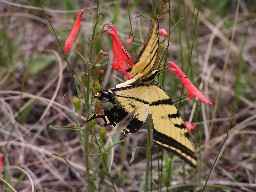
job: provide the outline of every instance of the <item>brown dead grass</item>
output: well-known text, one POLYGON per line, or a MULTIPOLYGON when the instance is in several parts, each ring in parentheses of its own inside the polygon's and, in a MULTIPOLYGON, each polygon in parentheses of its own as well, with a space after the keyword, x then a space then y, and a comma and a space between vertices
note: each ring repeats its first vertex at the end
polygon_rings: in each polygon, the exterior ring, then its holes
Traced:
MULTIPOLYGON (((54 37, 50 31, 48 23, 41 10, 35 11, 32 6, 25 8, 0 1, 0 17, 5 26, 9 39, 14 41, 20 38, 20 44, 14 55, 13 60, 8 60, 7 67, 0 69, 0 153, 5 154, 5 168, 9 173, 13 184, 17 183, 22 172, 14 168, 20 167, 26 174, 17 188, 20 191, 31 191, 31 180, 38 191, 77 191, 86 188, 86 182, 77 172, 72 169, 60 158, 52 154, 57 153, 63 155, 77 170, 84 172, 85 170, 81 146, 76 131, 58 131, 49 128, 49 125, 58 125, 75 124, 72 100, 74 92, 74 83, 54 37), (34 55, 45 52, 53 54, 56 59, 54 63, 35 76, 27 76, 26 64, 34 55), (24 119, 24 111, 29 109, 29 113, 24 119)), ((234 8, 223 17, 214 15, 210 7, 200 12, 198 16, 199 24, 198 29, 197 50, 193 52, 191 63, 197 64, 200 77, 195 76, 195 80, 201 78, 203 83, 198 86, 205 87, 205 94, 215 102, 213 106, 199 105, 189 101, 186 113, 189 118, 191 108, 202 117, 197 120, 198 131, 205 136, 201 146, 197 146, 201 154, 201 161, 200 166, 196 172, 198 178, 197 183, 203 183, 219 151, 228 131, 229 136, 209 180, 209 184, 218 184, 231 187, 233 191, 254 191, 256 187, 256 149, 255 145, 256 109, 255 97, 256 89, 255 83, 256 67, 256 17, 249 12, 248 5, 241 1, 239 7, 239 13, 235 23, 236 13, 234 8), (240 95, 235 91, 239 59, 243 62, 240 80, 240 95), (235 119, 230 128, 230 119, 235 119), (230 27, 225 22, 233 22, 230 27)), ((111 168, 110 172, 114 180, 117 191, 132 191, 139 188, 145 167, 145 152, 139 152, 133 164, 129 163, 132 149, 138 146, 145 146, 146 133, 143 129, 140 133, 123 137, 126 141, 125 147, 118 147, 112 155, 111 168)), ((58 33, 72 25, 73 20, 67 20, 65 11, 58 13, 57 7, 52 7, 47 12, 51 18, 52 23, 58 33)), ((178 34, 173 34, 169 56, 175 59, 181 50, 178 44, 178 34)), ((195 11, 191 1, 185 1, 188 17, 187 21, 192 27, 195 11)), ((71 57, 72 53, 68 59, 73 63, 74 71, 79 75, 84 68, 83 63, 77 59, 73 61, 71 57)), ((183 184, 179 172, 173 174, 173 185, 183 184)), ((110 186, 110 180, 106 177, 99 189, 105 190, 110 186)), ((110 138, 119 131, 112 128, 109 132, 108 142, 114 142, 110 138)), ((82 31, 89 35, 86 27, 91 27, 92 23, 84 23, 82 31)), ((153 167, 157 167, 157 159, 153 158, 153 167)), ((66 38, 60 35, 59 37, 63 43, 66 38)), ((141 26, 147 32, 148 26, 141 26)), ((173 13, 177 10, 174 2, 173 13)), ((121 12, 126 12, 125 4, 121 12)), ((193 27, 187 30, 192 33, 193 27)), ((138 6, 137 12, 143 7, 138 6)), ((108 10, 112 8, 107 3, 108 10)), ((103 43, 109 43, 104 38, 103 43)), ((182 37, 186 38, 183 30, 182 37)), ((175 165, 180 166, 179 160, 175 165)), ((0 173, 0 179, 4 175, 0 173)))

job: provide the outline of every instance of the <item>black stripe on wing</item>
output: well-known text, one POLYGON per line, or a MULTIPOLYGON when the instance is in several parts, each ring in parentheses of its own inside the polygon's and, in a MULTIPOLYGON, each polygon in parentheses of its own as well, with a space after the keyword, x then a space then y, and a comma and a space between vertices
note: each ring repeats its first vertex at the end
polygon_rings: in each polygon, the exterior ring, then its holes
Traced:
MULTIPOLYGON (((159 49, 155 49, 157 50, 155 51, 153 57, 152 56, 148 64, 144 67, 142 71, 139 72, 143 73, 147 68, 149 68, 147 67, 152 65, 153 67, 154 63, 152 64, 153 59, 155 63, 155 59, 157 56, 158 51, 156 51, 159 49)), ((158 47, 158 41, 157 41, 152 49, 153 51, 156 47, 157 45, 158 47)), ((152 54, 152 53, 153 52, 149 53, 152 54)))
MULTIPOLYGON (((169 98, 167 99, 159 100, 151 103, 150 106, 166 105, 173 105, 173 103, 171 99, 169 98)), ((166 116, 171 119, 180 118, 180 114, 178 112, 176 113, 169 114, 166 116)), ((180 124, 175 124, 174 122, 174 126, 177 128, 184 129, 186 129, 186 125, 185 127, 184 123, 180 124)))
POLYGON ((133 117, 129 123, 123 131, 124 134, 134 133, 138 131, 141 127, 143 123, 143 121, 141 121, 135 117, 133 117))
POLYGON ((165 105, 173 105, 173 103, 171 99, 169 98, 167 99, 166 99, 155 101, 150 104, 150 106, 165 105))
POLYGON ((121 121, 129 114, 125 109, 118 105, 116 105, 110 109, 105 110, 105 115, 107 118, 109 122, 108 121, 107 125, 114 125, 114 126, 121 121))
POLYGON ((157 20, 152 20, 151 23, 151 29, 148 34, 144 44, 144 46, 140 52, 138 56, 138 58, 140 58, 144 51, 148 45, 148 44, 151 40, 152 36, 156 34, 157 39, 157 43, 159 41, 158 38, 159 40, 158 30, 159 26, 158 28, 158 20, 156 19, 157 20), (156 27, 153 25, 157 25, 157 28, 153 28, 156 27), (154 31, 155 30, 157 31, 154 31))
POLYGON ((159 141, 154 143, 165 149, 168 151, 170 151, 173 153, 177 155, 192 166, 192 167, 196 167, 196 165, 185 156, 175 150, 171 149, 172 148, 166 147, 169 146, 178 149, 183 153, 184 153, 188 156, 196 161, 196 157, 193 151, 188 148, 180 143, 176 141, 176 140, 161 133, 154 129, 153 131, 153 135, 154 141, 159 141), (166 146, 163 145, 168 145, 166 146))
POLYGON ((186 129, 186 127, 183 123, 181 124, 176 124, 174 123, 175 128, 186 129))
POLYGON ((125 98, 130 99, 136 101, 138 101, 144 104, 149 105, 149 102, 139 98, 128 96, 120 95, 116 95, 116 97, 125 98))

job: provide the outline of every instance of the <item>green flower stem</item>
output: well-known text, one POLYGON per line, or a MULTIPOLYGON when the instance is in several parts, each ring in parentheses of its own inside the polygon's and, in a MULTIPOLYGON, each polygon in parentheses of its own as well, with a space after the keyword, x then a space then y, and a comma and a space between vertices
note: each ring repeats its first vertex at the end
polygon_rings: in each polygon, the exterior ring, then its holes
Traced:
MULTIPOLYGON (((86 127, 83 132, 84 138, 84 147, 85 155, 84 153, 86 172, 86 178, 88 186, 87 189, 88 192, 94 191, 94 184, 90 174, 90 161, 89 157, 90 149, 89 135, 90 131, 89 130, 94 127, 94 121, 91 121, 86 127)), ((91 68, 89 64, 87 71, 87 81, 86 85, 87 89, 87 94, 85 98, 87 119, 88 117, 89 119, 90 103, 90 96, 91 92, 89 91, 91 84, 91 68)), ((93 45, 93 41, 95 37, 96 29, 97 26, 99 21, 99 6, 100 2, 98 0, 97 2, 97 6, 96 21, 93 29, 92 38, 92 43, 90 47, 89 60, 90 64, 92 61, 93 45)))
POLYGON ((143 191, 149 191, 149 185, 151 177, 150 178, 151 168, 151 156, 152 140, 152 127, 149 125, 151 124, 148 118, 146 125, 147 127, 147 142, 146 159, 146 168, 145 185, 145 190, 143 191))
MULTIPOLYGON (((150 123, 148 119, 147 121, 147 134, 148 132, 147 137, 148 137, 147 140, 147 149, 146 164, 146 168, 145 185, 145 190, 143 191, 151 191, 147 189, 150 187, 149 186, 149 180, 153 178, 150 177, 151 169, 151 156, 152 140, 152 126, 151 128, 150 123)), ((155 18, 156 16, 156 0, 153 0, 152 3, 152 18, 155 18)))

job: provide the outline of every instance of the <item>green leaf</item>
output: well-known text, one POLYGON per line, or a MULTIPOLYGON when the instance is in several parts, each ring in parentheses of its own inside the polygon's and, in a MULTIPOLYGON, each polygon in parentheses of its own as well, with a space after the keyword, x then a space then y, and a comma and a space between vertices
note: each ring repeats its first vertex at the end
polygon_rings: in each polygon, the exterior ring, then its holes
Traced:
POLYGON ((106 134, 107 132, 105 127, 101 127, 100 132, 99 130, 100 138, 100 142, 103 147, 104 144, 104 140, 106 136, 106 134))
POLYGON ((73 96, 73 103, 76 109, 76 110, 80 111, 81 107, 81 101, 79 100, 80 99, 75 96, 73 96))
POLYGON ((21 122, 25 123, 27 120, 27 118, 30 114, 31 116, 31 111, 33 108, 35 104, 35 102, 32 102, 21 112, 20 116, 21 120, 20 118, 21 122))
POLYGON ((85 128, 74 126, 57 126, 51 125, 48 127, 56 130, 63 130, 61 131, 65 130, 64 131, 72 130, 79 131, 84 129, 85 128))
POLYGON ((135 157, 135 156, 137 149, 147 149, 144 147, 135 147, 137 148, 133 148, 132 151, 132 156, 129 162, 130 163, 132 163, 135 157))
POLYGON ((52 64, 54 60, 55 62, 56 57, 54 55, 46 54, 40 54, 35 56, 30 60, 28 62, 28 74, 31 76, 35 75, 41 72, 42 71, 51 64, 52 64))

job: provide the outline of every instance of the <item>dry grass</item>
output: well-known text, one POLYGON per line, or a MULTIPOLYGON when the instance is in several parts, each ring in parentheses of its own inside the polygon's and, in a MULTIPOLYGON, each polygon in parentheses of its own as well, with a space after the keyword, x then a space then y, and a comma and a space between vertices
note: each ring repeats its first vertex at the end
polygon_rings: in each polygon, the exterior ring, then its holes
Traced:
MULTIPOLYGON (((189 67, 189 76, 197 86, 204 90, 204 94, 215 102, 213 106, 199 105, 197 101, 185 101, 181 108, 181 113, 183 117, 197 123, 197 129, 193 134, 197 146, 200 164, 197 169, 193 170, 185 165, 176 157, 164 155, 164 166, 162 175, 166 177, 169 161, 172 160, 171 178, 166 185, 162 185, 158 188, 158 153, 152 153, 152 180, 153 189, 164 192, 170 184, 172 191, 179 191, 186 187, 185 183, 190 184, 189 189, 199 191, 202 187, 217 155, 220 154, 209 178, 208 184, 221 186, 207 191, 256 191, 256 149, 255 145, 256 129, 256 87, 255 83, 256 67, 256 24, 255 9, 251 4, 256 5, 255 1, 226 1, 220 7, 213 1, 202 3, 197 18, 198 5, 193 5, 191 1, 177 2, 172 0, 172 27, 180 18, 184 18, 180 25, 173 31, 167 57, 178 64, 189 67), (196 18, 198 19, 196 33, 194 33, 194 26, 196 18), (221 150, 222 144, 228 132, 228 137, 221 150), (191 53, 192 43, 194 47, 191 53)), ((5 165, 5 170, 0 172, 0 189, 5 181, 18 191, 31 191, 34 185, 36 191, 84 191, 88 185, 84 178, 85 168, 83 147, 79 135, 80 131, 68 130, 69 131, 50 129, 50 125, 60 126, 70 124, 76 125, 76 118, 81 118, 81 113, 75 112, 72 99, 75 94, 75 83, 65 61, 47 20, 38 4, 25 1, 14 3, 8 1, 0 0, 0 39, 1 43, 0 70, 0 153, 4 155, 5 165), (43 65, 41 70, 33 67, 43 65), (46 58, 52 58, 49 62, 46 58), (61 156, 65 157, 66 161, 61 156)), ((142 130, 138 133, 126 136, 121 135, 119 128, 107 127, 108 131, 105 146, 112 145, 121 140, 125 140, 109 151, 107 165, 109 170, 107 174, 100 169, 95 181, 98 185, 98 191, 113 191, 113 185, 116 191, 135 191, 143 189, 146 166, 146 154, 145 149, 137 149, 134 161, 129 163, 134 147, 146 147, 146 129, 142 130)), ((73 24, 74 16, 80 8, 88 8, 88 4, 92 3, 92 12, 96 12, 94 1, 72 5, 68 3, 52 3, 45 1, 47 12, 60 40, 64 44, 65 39, 73 24)), ((118 2, 109 3, 101 2, 100 11, 104 13, 97 28, 97 33, 105 23, 115 22, 123 42, 128 35, 130 31, 126 0, 120 6, 118 2)), ((151 15, 150 5, 144 1, 131 8, 131 15, 136 42, 141 43, 140 32, 144 38, 150 24, 144 19, 140 19, 140 28, 135 16, 139 14, 151 15)), ((74 47, 88 59, 90 44, 89 40, 95 20, 86 12, 79 36, 75 43, 74 47)), ((71 52, 67 58, 70 62, 74 73, 79 77, 88 68, 76 52, 71 52)), ((92 55, 96 55, 101 49, 108 52, 111 57, 103 58, 104 63, 112 60, 112 48, 108 38, 105 34, 99 41, 95 41, 92 55)), ((168 74, 166 78, 166 90, 170 90, 173 99, 178 99, 180 95, 180 85, 175 78, 168 74)), ((103 87, 110 87, 120 81, 111 75, 109 66, 100 78, 103 87)), ((99 156, 90 156, 91 162, 90 173, 94 170, 99 156)), ((162 28, 167 28, 169 24, 167 15, 161 22, 162 28)), ((135 52, 131 45, 128 49, 135 56, 135 52)), ((5 184, 5 191, 11 191, 5 184)), ((130 1, 132 7, 135 2, 130 1)))

